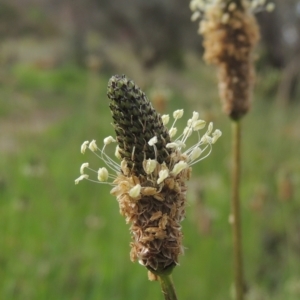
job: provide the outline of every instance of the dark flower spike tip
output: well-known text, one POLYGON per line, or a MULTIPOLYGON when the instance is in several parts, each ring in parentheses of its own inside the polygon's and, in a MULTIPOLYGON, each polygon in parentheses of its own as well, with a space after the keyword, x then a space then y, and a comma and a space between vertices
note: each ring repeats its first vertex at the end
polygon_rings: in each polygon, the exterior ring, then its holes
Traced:
POLYGON ((134 174, 144 174, 143 163, 144 159, 156 159, 159 163, 168 162, 171 151, 165 147, 170 141, 168 130, 163 124, 161 117, 155 110, 145 95, 135 83, 124 75, 115 75, 109 80, 107 94, 110 101, 110 108, 112 113, 114 128, 116 133, 116 137, 119 147, 120 156, 126 160, 128 168, 134 174), (148 141, 155 136, 157 137, 156 149, 158 150, 155 158, 155 148, 149 145, 148 141))

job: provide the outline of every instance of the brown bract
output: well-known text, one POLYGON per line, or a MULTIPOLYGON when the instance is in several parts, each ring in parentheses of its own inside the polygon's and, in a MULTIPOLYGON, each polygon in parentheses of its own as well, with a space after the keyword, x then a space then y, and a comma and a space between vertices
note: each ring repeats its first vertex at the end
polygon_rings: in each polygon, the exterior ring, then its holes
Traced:
POLYGON ((157 185, 157 175, 161 169, 166 169, 166 164, 158 164, 155 171, 149 176, 142 175, 138 177, 134 176, 126 176, 120 173, 114 183, 116 186, 112 189, 111 193, 116 196, 119 203, 120 213, 126 218, 126 222, 131 224, 130 228, 132 235, 131 250, 130 257, 132 261, 138 260, 140 264, 144 265, 153 273, 157 274, 178 264, 178 256, 183 252, 182 241, 181 222, 184 218, 185 214, 186 190, 185 181, 190 178, 191 169, 188 167, 175 176, 170 173, 168 177, 161 183, 157 185), (129 192, 137 183, 141 185, 140 194, 134 198, 130 197, 129 192))

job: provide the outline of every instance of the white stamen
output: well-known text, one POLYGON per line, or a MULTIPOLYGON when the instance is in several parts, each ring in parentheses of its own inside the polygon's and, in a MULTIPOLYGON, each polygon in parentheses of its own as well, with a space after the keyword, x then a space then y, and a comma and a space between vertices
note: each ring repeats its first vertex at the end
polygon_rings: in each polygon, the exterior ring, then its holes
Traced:
POLYGON ((159 184, 165 180, 163 179, 166 179, 169 175, 169 171, 166 169, 162 170, 159 172, 159 178, 157 180, 157 184, 159 184))
POLYGON ((183 133, 185 137, 185 139, 190 136, 191 136, 193 130, 191 129, 193 128, 187 127, 186 126, 183 132, 183 133))
POLYGON ((116 141, 112 136, 109 136, 104 139, 104 144, 107 145, 113 142, 117 142, 116 141))
POLYGON ((149 159, 147 160, 146 161, 144 169, 147 174, 151 174, 155 169, 157 165, 157 162, 158 161, 149 159))
POLYGON ((88 179, 89 176, 86 174, 84 174, 82 175, 75 180, 75 184, 76 184, 80 183, 78 182, 84 179, 88 179))
POLYGON ((173 112, 173 115, 174 119, 180 119, 183 115, 184 110, 182 108, 181 110, 177 110, 173 112))
POLYGON ((98 150, 98 148, 96 144, 96 140, 92 140, 89 145, 90 146, 88 146, 91 151, 94 152, 98 150))
POLYGON ((183 161, 179 161, 179 162, 175 164, 173 169, 171 173, 174 175, 175 175, 179 174, 182 170, 188 167, 188 164, 187 163, 183 161))
MULTIPOLYGON (((171 175, 175 177, 182 171, 187 168, 206 158, 210 153, 212 149, 212 144, 214 144, 222 134, 220 130, 215 130, 212 134, 213 126, 213 122, 209 123, 206 133, 202 136, 197 132, 198 138, 198 142, 194 145, 184 152, 182 149, 185 148, 187 139, 195 131, 202 129, 206 125, 205 121, 199 119, 199 112, 193 112, 193 117, 187 121, 188 125, 184 129, 183 133, 178 136, 174 141, 167 144, 166 147, 181 155, 181 160, 174 165, 173 155, 170 156, 171 162, 168 169, 165 162, 158 164, 157 159, 158 155, 156 145, 155 145, 158 141, 158 137, 154 136, 147 143, 154 148, 154 159, 144 159, 143 164, 143 168, 147 176, 147 180, 152 181, 154 180, 159 185, 163 183, 163 181, 171 175)), ((107 167, 118 174, 120 173, 125 176, 130 176, 131 172, 127 165, 126 160, 121 157, 123 151, 118 145, 115 150, 115 156, 122 161, 117 163, 107 154, 105 152, 106 145, 117 141, 111 136, 109 136, 104 139, 104 145, 102 149, 98 148, 95 140, 90 141, 85 141, 81 146, 81 152, 85 153, 87 146, 99 158, 104 161, 107 167)), ((108 170, 104 167, 96 171, 89 168, 89 163, 83 163, 80 168, 80 172, 81 176, 75 180, 75 184, 84 179, 96 182, 102 182, 107 183, 108 178, 116 178, 116 176, 109 174, 108 170), (98 181, 89 179, 88 175, 84 174, 85 168, 87 168, 97 174, 98 181)), ((174 119, 173 124, 169 130, 169 134, 171 138, 177 134, 177 128, 174 126, 177 120, 182 117, 184 111, 182 110, 176 110, 173 114, 174 119)), ((128 190, 130 195, 130 196, 136 198, 140 195, 141 187, 139 184, 128 190)), ((163 115, 162 120, 165 126, 170 120, 170 115, 163 115)), ((134 160, 134 152, 133 150, 131 159, 134 160)))
POLYGON ((89 165, 89 163, 83 163, 80 168, 80 174, 83 175, 84 173, 84 169, 88 167, 89 165))
POLYGON ((129 194, 130 197, 135 198, 139 196, 140 194, 141 189, 141 185, 139 184, 136 185, 132 188, 130 189, 129 194))
POLYGON ((115 156, 119 159, 121 159, 122 158, 119 151, 120 150, 119 146, 117 146, 115 152, 115 156))
POLYGON ((157 142, 158 141, 156 136, 155 136, 149 140, 148 143, 150 146, 154 146, 157 142))
POLYGON ((268 3, 266 6, 266 11, 268 12, 272 12, 275 8, 275 4, 273 3, 268 3))
POLYGON ((121 162, 121 169, 124 174, 124 175, 128 175, 129 171, 129 168, 127 167, 127 163, 125 159, 124 158, 121 162))
POLYGON ((177 143, 174 142, 166 144, 166 148, 171 148, 169 149, 177 148, 178 147, 177 143))
POLYGON ((169 134, 170 138, 171 138, 175 136, 177 132, 177 128, 174 127, 169 130, 169 134))
POLYGON ((197 148, 194 148, 190 155, 190 161, 194 161, 196 159, 201 155, 202 151, 199 147, 195 147, 197 148))
POLYGON ((196 0, 192 0, 189 5, 189 6, 192 11, 196 11, 198 8, 198 2, 200 1, 196 0))
POLYGON ((186 147, 185 143, 179 140, 175 141, 176 145, 177 143, 177 148, 185 148, 186 147))
POLYGON ((212 138, 206 134, 203 136, 202 136, 201 140, 202 144, 211 144, 212 142, 212 138))
POLYGON ((163 124, 163 125, 167 125, 169 121, 170 118, 169 115, 163 115, 161 116, 163 124))
POLYGON ((90 141, 86 141, 82 143, 84 144, 81 145, 81 153, 84 154, 86 149, 89 142, 90 141))
POLYGON ((100 182, 107 181, 108 177, 109 173, 108 175, 108 171, 104 166, 103 168, 99 168, 98 173, 97 171, 98 176, 99 177, 97 177, 100 182))
POLYGON ((191 17, 191 21, 194 22, 195 21, 199 18, 200 18, 201 15, 199 11, 195 11, 192 15, 191 17))
POLYGON ((194 121, 198 120, 199 116, 199 113, 194 111, 193 114, 192 121, 194 121))
POLYGON ((206 124, 206 122, 202 120, 198 120, 192 123, 194 124, 192 126, 194 131, 197 131, 204 128, 206 124))
POLYGON ((212 144, 214 144, 222 134, 222 132, 221 131, 217 129, 217 131, 216 129, 212 135, 212 144))
POLYGON ((207 132, 205 133, 208 135, 210 135, 213 129, 213 122, 210 122, 208 128, 207 132))

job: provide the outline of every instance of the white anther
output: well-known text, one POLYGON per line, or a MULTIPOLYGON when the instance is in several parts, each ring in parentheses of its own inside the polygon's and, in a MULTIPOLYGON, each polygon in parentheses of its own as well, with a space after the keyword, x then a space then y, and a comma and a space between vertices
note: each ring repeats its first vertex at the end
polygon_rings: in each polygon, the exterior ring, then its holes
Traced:
POLYGON ((147 174, 151 174, 155 169, 157 165, 157 161, 156 160, 148 159, 145 164, 144 169, 147 174))
POLYGON ((196 159, 201 155, 202 151, 199 147, 195 147, 197 148, 194 148, 190 155, 190 161, 194 161, 196 159))
POLYGON ((119 159, 121 159, 122 158, 120 154, 120 148, 121 147, 117 146, 115 152, 115 156, 119 159))
POLYGON ((212 138, 206 134, 203 136, 202 136, 201 140, 202 144, 211 144, 212 142, 212 138))
POLYGON ((148 143, 150 146, 154 146, 155 143, 156 145, 157 141, 158 141, 156 136, 155 136, 149 140, 148 143))
POLYGON ((81 145, 81 153, 84 154, 86 149, 89 142, 90 141, 86 141, 82 143, 84 144, 81 145))
POLYGON ((221 131, 217 129, 217 131, 216 129, 212 135, 212 144, 214 144, 222 134, 222 132, 221 131))
POLYGON ((271 2, 272 3, 268 3, 266 6, 266 11, 268 12, 272 12, 275 8, 275 4, 271 2))
POLYGON ((135 198, 139 196, 140 194, 141 189, 141 185, 139 184, 136 185, 132 188, 130 189, 129 194, 130 197, 135 198))
POLYGON ((175 164, 171 173, 174 175, 175 175, 179 174, 182 170, 188 167, 188 164, 187 163, 183 161, 179 161, 179 162, 175 164))
POLYGON ((177 148, 185 148, 186 146, 187 145, 183 142, 179 140, 175 141, 176 145, 177 143, 177 148))
POLYGON ((166 148, 175 149, 173 148, 178 148, 178 144, 174 142, 166 144, 166 148))
POLYGON ((165 180, 163 179, 166 179, 169 175, 169 171, 166 169, 162 170, 159 172, 159 178, 157 180, 157 184, 159 184, 165 180))
POLYGON ((120 166, 122 171, 124 174, 124 175, 128 175, 129 171, 129 169, 127 165, 127 163, 125 159, 124 158, 121 162, 120 166))
POLYGON ((88 179, 89 176, 86 174, 84 174, 82 175, 75 180, 75 184, 76 184, 80 183, 78 182, 84 179, 88 179))
POLYGON ((189 5, 189 6, 191 10, 192 11, 196 11, 198 7, 198 0, 192 0, 189 5))
POLYGON ((113 142, 117 142, 116 141, 112 136, 109 136, 104 139, 104 144, 107 145, 113 142))
POLYGON ((93 152, 98 150, 98 148, 96 144, 96 141, 94 140, 92 140, 89 145, 90 146, 88 146, 91 151, 93 151, 93 152))
POLYGON ((169 115, 163 115, 161 116, 163 124, 163 125, 167 125, 169 121, 170 118, 169 115))
POLYGON ((194 22, 195 21, 199 18, 200 18, 201 15, 199 11, 195 11, 192 15, 191 17, 191 21, 194 22))
POLYGON ((80 174, 83 175, 84 173, 84 169, 89 166, 89 163, 83 163, 80 168, 80 174))
POLYGON ((208 126, 208 129, 206 133, 208 135, 210 135, 213 129, 213 122, 210 122, 208 126))
POLYGON ((192 120, 193 122, 197 120, 198 120, 199 116, 199 113, 194 111, 193 113, 192 120))
POLYGON ((174 127, 169 130, 169 134, 170 138, 171 138, 175 136, 177 132, 177 128, 174 127))
POLYGON ((96 173, 98 173, 98 177, 97 177, 100 182, 107 181, 108 177, 109 173, 108 175, 108 171, 104 166, 103 168, 99 168, 98 172, 96 173))
POLYGON ((173 115, 174 119, 180 119, 183 115, 184 111, 182 108, 181 110, 177 110, 173 112, 173 115))
POLYGON ((194 131, 197 131, 204 128, 206 124, 206 122, 202 120, 198 120, 192 123, 194 124, 192 126, 194 131))

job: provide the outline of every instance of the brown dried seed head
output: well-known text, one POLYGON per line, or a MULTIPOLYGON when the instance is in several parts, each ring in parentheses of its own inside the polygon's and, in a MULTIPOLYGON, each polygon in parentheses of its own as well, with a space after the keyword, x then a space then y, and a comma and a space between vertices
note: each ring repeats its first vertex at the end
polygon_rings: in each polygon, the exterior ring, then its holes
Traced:
POLYGON ((204 46, 205 50, 204 59, 208 62, 218 66, 219 74, 219 91, 225 113, 235 120, 240 118, 247 113, 250 107, 251 98, 251 94, 254 78, 254 73, 252 51, 259 38, 259 31, 257 23, 252 13, 242 6, 232 11, 228 11, 228 7, 222 7, 217 3, 206 11, 206 20, 202 21, 200 30, 204 38, 204 46), (229 16, 224 22, 224 14, 229 16))
MULTIPOLYGON (((119 185, 112 189, 112 193, 117 196, 121 213, 131 225, 132 239, 130 256, 132 261, 138 260, 141 264, 145 266, 153 273, 157 274, 173 268, 178 262, 178 257, 182 252, 182 236, 180 223, 184 218, 185 211, 184 208, 186 199, 185 194, 186 189, 185 182, 187 178, 185 170, 174 177, 170 174, 165 183, 157 184, 156 179, 152 181, 148 178, 144 176, 137 177, 120 174, 114 182, 119 185), (129 195, 129 191, 136 184, 142 185, 140 197, 137 201, 129 195)), ((158 165, 158 170, 168 168, 164 165, 158 165)))

